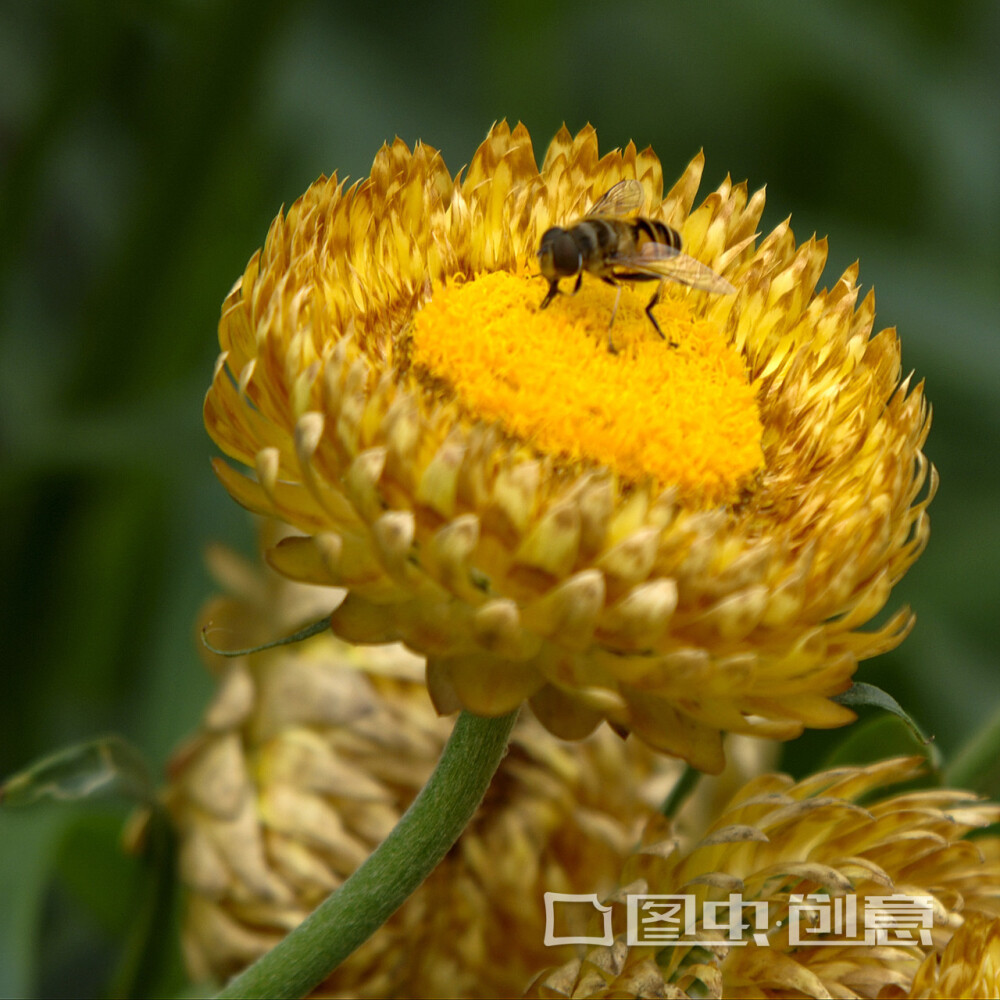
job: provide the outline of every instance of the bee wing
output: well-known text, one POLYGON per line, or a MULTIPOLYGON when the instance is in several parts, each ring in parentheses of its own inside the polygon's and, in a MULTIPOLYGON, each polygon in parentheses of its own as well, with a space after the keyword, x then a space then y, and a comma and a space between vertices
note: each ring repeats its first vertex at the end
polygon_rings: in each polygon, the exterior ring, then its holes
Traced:
POLYGON ((666 244, 649 242, 642 245, 639 252, 627 258, 615 260, 615 267, 631 268, 695 288, 721 294, 733 294, 736 290, 729 282, 706 265, 666 244))
POLYGON ((640 182, 634 179, 627 179, 619 182, 601 196, 595 204, 587 211, 586 216, 601 216, 624 217, 637 213, 641 210, 645 202, 645 193, 640 182))

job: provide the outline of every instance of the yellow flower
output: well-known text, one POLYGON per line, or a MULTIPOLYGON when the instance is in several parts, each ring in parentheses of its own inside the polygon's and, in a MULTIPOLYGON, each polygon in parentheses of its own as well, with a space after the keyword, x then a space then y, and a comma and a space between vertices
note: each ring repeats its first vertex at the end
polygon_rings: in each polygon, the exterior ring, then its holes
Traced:
POLYGON ((951 998, 981 998, 989 1000, 1000 995, 1000 918, 994 916, 990 918, 978 913, 970 913, 946 946, 942 954, 929 954, 919 969, 908 994, 910 998, 951 1000, 951 998))
MULTIPOLYGON (((644 836, 643 845, 624 867, 621 888, 611 899, 619 929, 625 928, 624 902, 629 894, 676 894, 694 897, 695 939, 720 942, 704 947, 627 945, 624 933, 614 943, 537 976, 527 995, 541 997, 701 996, 735 998, 905 997, 910 987, 995 982, 997 952, 996 919, 1000 906, 1000 840, 994 837, 976 841, 964 839, 969 832, 998 821, 1000 807, 981 802, 972 793, 940 789, 886 795, 884 790, 918 774, 918 760, 895 759, 868 766, 828 770, 795 783, 785 775, 769 774, 750 781, 709 826, 686 838, 654 821, 644 836), (934 921, 927 941, 920 940, 919 919, 904 936, 892 929, 884 942, 864 943, 866 904, 891 895, 930 902, 934 921), (707 902, 726 902, 734 892, 745 902, 766 904, 766 918, 743 930, 740 944, 727 944, 728 929, 712 929, 705 919, 707 902), (820 933, 811 921, 826 916, 833 928, 838 899, 845 924, 853 906, 858 930, 820 933), (789 923, 794 894, 813 909, 811 917, 800 916, 798 940, 789 923), (754 928, 766 933, 766 944, 751 939, 754 928), (976 962, 989 961, 977 981, 976 962)), ((992 996, 996 993, 932 993, 936 996, 992 996)))
POLYGON ((321 177, 273 226, 224 304, 219 330, 222 353, 205 406, 205 424, 221 450, 255 474, 253 478, 219 460, 216 471, 234 497, 251 510, 278 517, 305 533, 272 549, 270 564, 295 579, 349 590, 332 617, 334 631, 353 643, 401 642, 427 657, 427 683, 437 709, 501 716, 527 698, 540 721, 558 736, 579 739, 603 720, 707 771, 721 770, 723 731, 782 738, 851 721, 854 714, 829 699, 847 688, 858 661, 896 646, 912 624, 905 608, 871 633, 859 630, 884 607, 892 587, 925 546, 934 480, 921 450, 929 424, 922 388, 900 380, 900 348, 893 329, 872 336, 874 298, 859 302, 854 266, 828 291, 814 291, 827 257, 824 240, 796 245, 787 222, 753 245, 765 198, 727 180, 693 210, 704 159, 694 159, 664 199, 658 159, 632 146, 599 159, 594 129, 557 135, 538 170, 527 130, 495 126, 463 175, 453 178, 434 149, 395 142, 378 153, 369 178, 351 187, 321 177), (668 344, 644 315, 647 294, 626 289, 612 329, 617 355, 606 350, 615 291, 588 276, 576 297, 560 296, 544 311, 535 255, 542 233, 555 223, 570 225, 606 190, 626 178, 638 178, 647 199, 646 214, 680 230, 686 253, 724 276, 737 290, 730 296, 666 284, 656 314, 668 344))
MULTIPOLYGON (((423 661, 399 647, 355 649, 328 634, 233 661, 209 656, 220 685, 198 732, 173 758, 166 800, 178 835, 180 876, 185 888, 182 943, 189 975, 197 983, 224 980, 261 955, 298 924, 370 854, 389 832, 430 775, 452 725, 433 710, 422 680, 423 661)), ((635 741, 624 741, 607 729, 580 743, 558 742, 526 713, 515 728, 509 751, 475 819, 443 862, 388 923, 332 974, 315 995, 363 997, 518 997, 537 968, 552 957, 545 939, 543 893, 611 891, 651 809, 650 802, 663 800, 681 767, 635 741)), ((224 550, 215 550, 212 566, 235 593, 213 600, 201 615, 214 641, 237 646, 294 626, 314 614, 315 595, 271 573, 266 578, 224 550)))

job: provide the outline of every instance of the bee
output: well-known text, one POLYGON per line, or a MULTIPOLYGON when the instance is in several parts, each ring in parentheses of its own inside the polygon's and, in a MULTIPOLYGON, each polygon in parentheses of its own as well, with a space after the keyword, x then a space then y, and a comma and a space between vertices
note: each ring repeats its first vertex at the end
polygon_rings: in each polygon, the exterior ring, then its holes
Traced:
POLYGON ((731 284, 703 263, 681 252, 681 234, 663 222, 637 216, 644 202, 644 191, 638 180, 626 179, 613 186, 590 209, 585 216, 567 228, 553 227, 544 232, 537 252, 541 273, 549 282, 549 288, 540 306, 545 309, 560 291, 559 280, 576 276, 573 295, 581 288, 584 271, 588 272, 618 289, 608 328, 608 350, 617 353, 610 335, 621 297, 622 281, 658 281, 657 287, 645 311, 660 337, 666 339, 652 311, 659 301, 664 282, 671 281, 719 294, 732 294, 735 290, 731 284))

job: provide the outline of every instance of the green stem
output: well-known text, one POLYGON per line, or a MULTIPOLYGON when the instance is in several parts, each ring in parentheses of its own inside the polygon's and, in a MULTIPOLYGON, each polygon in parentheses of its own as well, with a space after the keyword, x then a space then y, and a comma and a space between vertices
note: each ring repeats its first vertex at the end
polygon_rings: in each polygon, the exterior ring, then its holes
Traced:
POLYGON ((703 775, 700 771, 686 764, 684 770, 660 808, 661 813, 669 819, 674 819, 681 808, 691 794, 703 775))
POLYGON ((333 969, 374 933, 436 867, 460 835, 478 807, 504 754, 517 712, 498 718, 483 718, 462 711, 432 776, 393 830, 361 867, 280 943, 232 981, 217 996, 221 998, 302 998, 323 981, 333 969))

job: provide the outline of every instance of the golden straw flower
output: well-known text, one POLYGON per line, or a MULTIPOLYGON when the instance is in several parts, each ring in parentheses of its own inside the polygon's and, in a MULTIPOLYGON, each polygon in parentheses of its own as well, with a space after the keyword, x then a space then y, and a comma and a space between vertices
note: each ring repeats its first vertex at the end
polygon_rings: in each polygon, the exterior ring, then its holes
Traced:
POLYGON ((968 840, 966 834, 1000 820, 1000 808, 963 791, 939 789, 886 794, 886 790, 919 774, 920 760, 906 758, 821 772, 796 783, 785 775, 769 774, 750 781, 711 824, 693 836, 679 836, 662 821, 651 822, 640 849, 623 868, 622 887, 610 900, 618 936, 612 946, 593 948, 583 956, 537 975, 528 997, 678 997, 769 998, 906 997, 910 988, 933 991, 920 996, 996 996, 995 992, 975 993, 933 992, 950 984, 996 983, 997 918, 1000 907, 1000 839, 968 840), (694 897, 695 939, 720 942, 704 946, 627 944, 625 905, 628 894, 676 894, 694 897), (886 906, 886 896, 915 900, 932 919, 925 942, 920 938, 920 918, 887 932, 884 942, 865 942, 867 904, 886 906), (744 902, 766 904, 766 918, 758 923, 747 909, 739 944, 727 944, 728 926, 713 930, 705 919, 707 902, 725 902, 738 893, 744 902), (807 916, 800 909, 798 941, 789 921, 795 893, 812 909, 807 916), (835 926, 837 899, 846 922, 851 906, 856 914, 856 933, 835 926), (753 940, 754 929, 767 934, 763 943, 753 940))
POLYGON ((271 565, 298 581, 346 587, 348 596, 332 615, 333 630, 355 644, 400 641, 427 658, 427 683, 437 709, 500 716, 527 699, 543 724, 559 736, 579 739, 603 720, 707 771, 721 770, 723 731, 787 739, 810 727, 838 727, 854 715, 830 698, 846 689, 858 662, 899 644, 913 620, 904 608, 873 631, 861 631, 926 544, 934 477, 921 451, 930 421, 921 386, 900 378, 900 345, 892 329, 873 335, 874 297, 859 298, 855 265, 828 290, 815 291, 826 260, 825 240, 796 245, 787 221, 755 244, 765 197, 727 179, 694 209, 704 158, 696 157, 664 198, 660 164, 652 152, 628 148, 599 157, 595 130, 557 134, 538 169, 528 132, 501 124, 494 127, 464 173, 452 178, 435 149, 396 142, 377 153, 370 177, 351 187, 323 177, 279 217, 224 303, 219 329, 222 352, 205 405, 205 425, 222 451, 253 475, 218 460, 216 471, 233 496, 250 510, 279 517, 302 532, 269 552, 271 565), (536 253, 542 233, 555 224, 570 225, 618 181, 637 178, 647 201, 642 213, 680 231, 685 253, 726 278, 734 295, 665 284, 655 313, 663 339, 644 313, 650 292, 625 288, 607 347, 615 290, 587 275, 577 296, 559 296, 543 311, 536 253))
MULTIPOLYGON (((180 877, 184 885, 183 947, 188 973, 195 983, 220 982, 252 962, 296 926, 358 867, 391 830, 430 775, 452 726, 433 709, 422 680, 423 661, 399 647, 358 649, 326 633, 301 643, 231 660, 207 657, 219 674, 219 687, 197 733, 173 758, 166 800, 178 835, 180 877)), ((682 767, 636 741, 624 741, 607 729, 575 744, 557 741, 526 713, 514 731, 510 749, 478 813, 450 854, 387 924, 332 974, 315 995, 362 997, 516 997, 553 952, 545 946, 543 892, 611 892, 652 808, 668 791, 682 767)), ((254 570, 223 549, 212 553, 213 567, 235 593, 212 601, 202 614, 214 640, 224 634, 235 646, 291 627, 315 614, 316 591, 254 570)), ((566 959, 573 949, 556 949, 566 959)))

